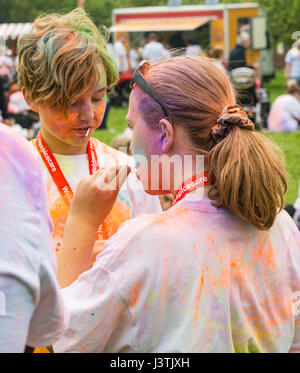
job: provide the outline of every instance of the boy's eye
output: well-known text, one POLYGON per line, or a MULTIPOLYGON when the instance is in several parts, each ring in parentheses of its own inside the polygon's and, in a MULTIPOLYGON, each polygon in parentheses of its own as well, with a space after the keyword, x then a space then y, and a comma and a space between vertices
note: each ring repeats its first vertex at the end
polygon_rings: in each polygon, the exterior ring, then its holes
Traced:
POLYGON ((95 103, 101 103, 99 102, 103 101, 104 97, 103 95, 101 98, 97 97, 96 98, 92 98, 92 101, 95 103))

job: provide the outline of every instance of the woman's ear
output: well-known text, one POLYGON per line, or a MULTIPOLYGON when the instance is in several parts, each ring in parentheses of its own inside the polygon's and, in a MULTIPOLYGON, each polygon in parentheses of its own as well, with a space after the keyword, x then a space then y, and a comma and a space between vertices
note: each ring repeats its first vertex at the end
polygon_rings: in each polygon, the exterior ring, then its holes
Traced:
POLYGON ((30 98, 29 97, 28 93, 24 87, 22 87, 22 92, 25 100, 27 104, 30 108, 33 111, 38 113, 38 105, 32 102, 30 98))
POLYGON ((166 153, 170 150, 173 145, 174 141, 174 130, 172 124, 166 119, 161 119, 159 123, 159 129, 160 133, 159 133, 162 152, 162 153, 166 153))

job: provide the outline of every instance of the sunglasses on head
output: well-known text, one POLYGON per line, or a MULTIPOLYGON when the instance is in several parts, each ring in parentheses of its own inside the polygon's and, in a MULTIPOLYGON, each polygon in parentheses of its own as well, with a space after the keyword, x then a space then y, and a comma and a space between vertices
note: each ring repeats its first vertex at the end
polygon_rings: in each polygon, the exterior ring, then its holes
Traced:
POLYGON ((171 123, 171 121, 169 117, 168 112, 166 108, 158 96, 152 88, 147 82, 144 77, 143 74, 150 65, 151 64, 147 61, 143 60, 139 64, 135 69, 132 76, 130 83, 130 88, 132 88, 135 82, 139 88, 150 97, 159 104, 167 118, 168 118, 171 123))

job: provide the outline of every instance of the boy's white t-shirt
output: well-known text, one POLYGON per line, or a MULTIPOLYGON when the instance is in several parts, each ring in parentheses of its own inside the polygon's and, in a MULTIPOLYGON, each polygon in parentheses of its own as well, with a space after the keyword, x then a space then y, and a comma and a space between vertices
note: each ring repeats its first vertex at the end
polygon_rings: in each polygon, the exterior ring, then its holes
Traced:
POLYGON ((68 319, 68 314, 64 308, 60 290, 56 278, 56 265, 54 253, 54 247, 51 236, 52 225, 48 211, 47 199, 39 160, 35 157, 29 144, 13 130, 4 125, 0 124, 0 176, 1 180, 0 189, 0 332, 0 352, 24 352, 25 345, 36 346, 49 346, 66 330, 68 319))
POLYGON ((157 215, 143 215, 125 223, 114 236, 110 238, 91 269, 80 275, 78 279, 62 292, 71 314, 69 328, 61 339, 54 344, 54 352, 154 352, 159 353, 202 352, 277 352, 300 351, 300 294, 300 237, 295 225, 285 211, 279 213, 270 231, 260 231, 250 224, 239 219, 223 208, 215 208, 209 199, 188 200, 184 198, 172 208, 157 215))
MULTIPOLYGON (((96 243, 99 248, 104 245, 104 241, 116 232, 122 223, 142 213, 158 213, 162 211, 158 197, 147 194, 144 190, 141 183, 137 178, 135 174, 130 174, 118 194, 117 200, 113 208, 103 224, 104 237, 96 243)), ((50 213, 54 226, 53 237, 57 254, 60 250, 63 237, 64 228, 69 211, 69 206, 66 205, 58 189, 41 158, 41 160, 47 191, 50 213)), ((89 175, 89 167, 87 154, 77 155, 62 155, 54 154, 55 157, 64 175, 74 193, 80 180, 89 175)), ((131 164, 134 160, 125 154, 120 152, 93 138, 97 155, 99 167, 106 167, 110 164, 115 165, 116 161, 131 164)))
POLYGON ((298 125, 298 121, 300 118, 300 101, 295 97, 290 94, 285 94, 277 97, 272 106, 267 120, 268 124, 268 130, 275 132, 288 132, 297 131, 298 125))

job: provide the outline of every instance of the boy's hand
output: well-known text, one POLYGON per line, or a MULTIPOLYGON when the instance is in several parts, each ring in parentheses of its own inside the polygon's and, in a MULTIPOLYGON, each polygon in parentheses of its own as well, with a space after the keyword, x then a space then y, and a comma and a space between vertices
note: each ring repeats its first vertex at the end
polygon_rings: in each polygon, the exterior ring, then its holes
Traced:
POLYGON ((81 180, 77 187, 72 203, 69 218, 79 220, 83 223, 81 224, 97 227, 103 222, 111 210, 116 200, 119 191, 131 170, 128 165, 121 165, 116 167, 110 167, 100 170, 93 175, 87 177, 81 180))

